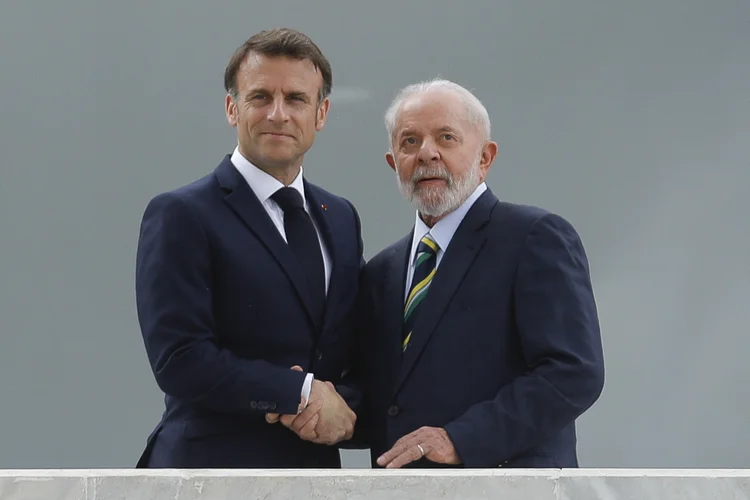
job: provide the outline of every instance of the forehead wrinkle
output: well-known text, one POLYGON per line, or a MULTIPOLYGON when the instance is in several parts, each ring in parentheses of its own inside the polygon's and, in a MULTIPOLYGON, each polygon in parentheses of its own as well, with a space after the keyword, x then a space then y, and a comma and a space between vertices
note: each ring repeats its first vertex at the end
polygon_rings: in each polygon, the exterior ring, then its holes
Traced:
POLYGON ((398 120, 402 121, 404 116, 415 113, 428 114, 429 119, 436 120, 446 115, 449 122, 466 121, 471 121, 469 111, 465 105, 454 93, 433 91, 426 93, 413 95, 404 100, 397 115, 398 120))
POLYGON ((455 112, 450 112, 447 120, 443 118, 437 118, 420 121, 415 119, 399 120, 394 135, 398 137, 406 135, 425 135, 425 133, 435 135, 446 132, 451 132, 461 136, 466 136, 473 124, 467 117, 459 117, 455 112), (402 124, 405 120, 406 124, 402 124))

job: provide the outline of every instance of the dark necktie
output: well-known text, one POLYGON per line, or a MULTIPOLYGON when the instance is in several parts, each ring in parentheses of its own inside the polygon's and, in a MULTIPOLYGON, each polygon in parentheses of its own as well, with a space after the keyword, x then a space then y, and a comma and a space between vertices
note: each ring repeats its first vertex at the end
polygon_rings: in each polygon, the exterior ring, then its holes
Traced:
POLYGON ((272 197, 284 212, 284 226, 287 242, 294 254, 305 276, 310 297, 312 301, 314 318, 319 326, 322 317, 325 301, 325 271, 323 258, 317 233, 309 214, 305 211, 302 197, 296 189, 289 187, 284 187, 275 192, 272 197))
POLYGON ((409 293, 405 302, 404 315, 404 327, 402 345, 402 351, 406 350, 412 338, 412 332, 420 307, 426 296, 431 282, 435 275, 436 269, 436 258, 439 247, 437 243, 428 232, 421 240, 417 248, 414 265, 414 272, 409 293))

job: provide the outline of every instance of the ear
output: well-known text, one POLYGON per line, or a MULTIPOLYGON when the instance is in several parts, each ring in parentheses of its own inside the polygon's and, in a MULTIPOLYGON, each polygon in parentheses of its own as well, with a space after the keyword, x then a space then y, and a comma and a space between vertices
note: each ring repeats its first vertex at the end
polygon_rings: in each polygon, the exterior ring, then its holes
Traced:
POLYGON ((492 164, 493 163, 498 151, 498 144, 493 141, 489 141, 484 144, 482 149, 479 166, 480 170, 482 173, 482 180, 486 177, 492 164))
POLYGON ((329 98, 327 98, 319 105, 317 110, 316 121, 316 129, 318 132, 322 130, 326 122, 330 104, 329 98))
POLYGON ((389 151, 385 156, 386 161, 392 170, 396 171, 396 168, 395 159, 392 153, 389 151))
POLYGON ((231 95, 227 94, 225 101, 225 111, 227 120, 231 127, 237 127, 237 106, 234 100, 231 95))

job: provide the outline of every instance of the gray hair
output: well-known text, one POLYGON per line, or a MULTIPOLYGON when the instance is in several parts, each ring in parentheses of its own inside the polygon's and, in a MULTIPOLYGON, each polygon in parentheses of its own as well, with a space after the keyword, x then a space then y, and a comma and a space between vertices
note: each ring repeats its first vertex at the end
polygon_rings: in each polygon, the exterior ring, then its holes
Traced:
POLYGON ((489 115, 486 109, 479 99, 469 90, 456 83, 444 79, 437 78, 430 80, 409 85, 400 90, 389 107, 385 115, 385 124, 388 134, 389 140, 392 146, 396 126, 396 122, 402 105, 407 98, 414 95, 438 89, 451 91, 456 93, 463 100, 467 110, 469 120, 473 123, 479 126, 484 135, 484 140, 490 140, 491 135, 491 125, 489 115))

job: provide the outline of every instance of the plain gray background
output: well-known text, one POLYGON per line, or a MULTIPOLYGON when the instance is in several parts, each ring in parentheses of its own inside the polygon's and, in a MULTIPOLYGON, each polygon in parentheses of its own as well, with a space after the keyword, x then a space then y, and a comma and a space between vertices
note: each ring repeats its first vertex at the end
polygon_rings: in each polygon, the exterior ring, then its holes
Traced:
MULTIPOLYGON (((750 467, 749 321, 750 235, 747 222, 750 200, 750 6, 748 0, 512 1, 330 1, 131 0, 127 2, 3 0, 0 4, 0 279, 0 468, 132 467, 162 410, 162 401, 147 364, 134 308, 134 256, 140 218, 149 197, 209 173, 236 141, 224 118, 222 76, 230 54, 252 33, 273 26, 289 26, 308 32, 330 58, 334 69, 334 90, 330 121, 305 161, 307 177, 354 201, 363 219, 368 257, 404 234, 412 224, 413 211, 399 196, 394 177, 383 158, 387 142, 381 115, 399 86, 440 75, 474 89, 489 109, 500 151, 488 183, 505 200, 539 205, 562 214, 576 225, 589 252, 605 345, 608 381, 600 401, 579 422, 581 465, 587 467, 750 467)), ((346 454, 346 466, 365 466, 364 453, 346 454)))

